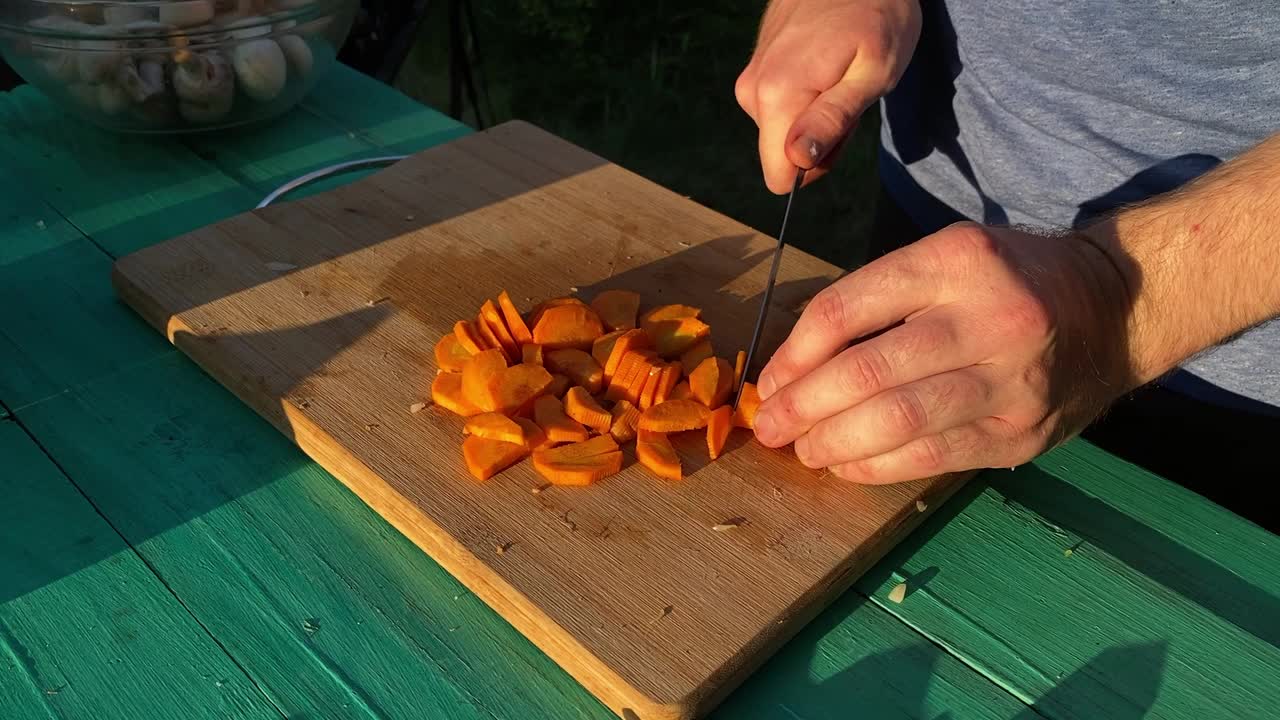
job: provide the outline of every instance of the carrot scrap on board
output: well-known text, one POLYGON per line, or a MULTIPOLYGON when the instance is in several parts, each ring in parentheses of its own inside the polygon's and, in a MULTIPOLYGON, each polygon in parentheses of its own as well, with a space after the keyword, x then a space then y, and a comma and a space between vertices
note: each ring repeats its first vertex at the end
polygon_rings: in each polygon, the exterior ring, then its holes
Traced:
POLYGON ((567 460, 559 460, 549 457, 543 452, 534 452, 533 457, 533 465, 536 471, 549 482, 556 485, 575 486, 583 486, 590 485, 621 470, 623 457, 620 449, 611 452, 567 460))
POLYGON ((520 363, 509 367, 502 371, 496 382, 494 396, 497 410, 512 416, 526 414, 532 410, 532 405, 536 398, 546 393, 553 381, 552 375, 541 366, 520 363))
POLYGON ((697 429, 707 426, 710 410, 695 400, 684 400, 671 400, 651 408, 643 412, 638 424, 639 429, 660 432, 678 432, 697 429))
POLYGON ((523 417, 518 417, 513 420, 521 427, 523 443, 529 451, 551 446, 551 444, 542 428, 536 424, 533 420, 523 417))
POLYGON ((733 387, 737 388, 745 372, 746 354, 745 350, 740 350, 736 353, 733 374, 733 387))
POLYGON ((733 428, 733 408, 728 405, 721 405, 710 413, 707 426, 707 439, 709 458, 714 461, 722 454, 730 433, 733 428))
POLYGON ((723 404, 733 388, 732 382, 733 372, 727 361, 716 357, 706 358, 689 377, 689 383, 693 397, 709 408, 716 408, 723 404))
POLYGON ((500 349, 492 348, 477 354, 468 360, 461 373, 463 393, 470 404, 484 411, 493 411, 497 409, 497 401, 495 393, 498 378, 507 367, 505 357, 500 349))
POLYGON ((516 343, 525 344, 533 342, 531 332, 507 291, 503 290, 499 293, 498 301, 503 317, 510 332, 516 343))
POLYGON ((511 334, 501 312, 496 304, 491 300, 486 300, 481 307, 481 317, 507 355, 510 361, 515 362, 520 356, 520 347, 511 334))
POLYGON ((569 417, 601 434, 608 432, 612 423, 612 416, 609 411, 602 408, 583 386, 578 385, 570 388, 564 396, 564 406, 565 412, 569 417))
POLYGON ((512 359, 506 348, 502 346, 489 323, 484 318, 482 314, 478 314, 473 324, 479 334, 484 341, 488 349, 498 349, 509 362, 512 359))
POLYGON ((637 424, 641 413, 639 409, 625 400, 620 400, 611 409, 612 423, 609 432, 618 443, 626 443, 636 438, 637 424))
POLYGON ((479 333, 472 321, 462 320, 455 323, 454 330, 455 337, 458 341, 471 355, 475 355, 489 347, 484 339, 479 333))
POLYGON ((603 378, 603 370, 593 357, 587 352, 573 348, 563 348, 546 351, 545 358, 547 367, 553 372, 565 375, 575 384, 583 386, 590 394, 595 394, 604 389, 603 378))
POLYGON ((464 433, 487 439, 519 444, 524 444, 524 434, 520 425, 504 414, 497 412, 485 412, 469 418, 464 426, 464 433))
POLYGON ((622 361, 629 352, 643 350, 653 346, 650 337, 642 330, 636 329, 624 332, 614 343, 607 361, 604 366, 604 377, 606 383, 611 382, 614 375, 620 367, 622 361))
POLYGON ((668 396, 667 400, 693 399, 690 387, 689 382, 685 380, 676 384, 668 396))
POLYGON ((586 428, 566 414, 562 403, 558 398, 548 395, 542 395, 535 400, 533 408, 535 422, 543 429, 547 436, 548 440, 554 443, 569 442, 578 442, 587 440, 590 436, 586 428))
POLYGON ((463 440, 462 447, 464 461, 469 471, 477 480, 484 481, 519 461, 530 453, 523 443, 513 443, 487 439, 474 434, 463 440))
POLYGON ((434 353, 438 368, 446 372, 461 372, 465 362, 473 355, 457 339, 456 335, 451 333, 441 337, 434 349, 434 353))
POLYGON ((597 294, 591 303, 591 307, 598 313, 606 328, 612 330, 623 330, 635 328, 641 299, 638 293, 625 290, 607 290, 597 294))
POLYGON ((579 304, 564 304, 545 309, 533 328, 533 342, 545 345, 547 349, 572 348, 589 351, 594 340, 603 334, 603 326, 598 315, 587 306, 579 304))
POLYGON ((696 317, 684 317, 673 319, 656 321, 646 328, 653 339, 654 347, 663 358, 677 358, 694 345, 709 336, 711 327, 696 317))
POLYGON ((755 384, 748 382, 743 384, 733 421, 735 426, 750 429, 754 429, 755 414, 761 401, 755 384))
POLYGON ((541 318, 543 314, 547 309, 563 305, 585 305, 580 299, 573 297, 561 297, 547 300, 541 303, 531 311, 528 326, 532 329, 541 318))
POLYGON ((653 398, 652 404, 659 404, 669 399, 672 392, 679 382, 682 375, 682 365, 681 361, 674 361, 665 367, 653 398))
POLYGON ((677 481, 682 479, 682 469, 679 456, 668 438, 665 434, 648 430, 639 429, 636 441, 636 457, 639 462, 659 477, 670 480, 677 481))
POLYGON ((472 416, 484 412, 473 405, 465 398, 462 388, 462 376, 458 373, 440 373, 432 382, 432 399, 435 404, 463 417, 472 416))

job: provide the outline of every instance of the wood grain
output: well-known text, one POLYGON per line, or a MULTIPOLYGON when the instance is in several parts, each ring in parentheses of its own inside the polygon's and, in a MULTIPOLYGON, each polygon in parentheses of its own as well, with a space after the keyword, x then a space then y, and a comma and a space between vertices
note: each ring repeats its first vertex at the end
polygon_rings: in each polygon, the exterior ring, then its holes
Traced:
MULTIPOLYGON (((238 216, 125 258, 116 264, 116 289, 153 325, 426 550, 618 713, 648 718, 689 717, 702 714, 918 521, 917 498, 934 506, 960 483, 957 476, 886 488, 859 488, 805 470, 791 457, 740 440, 728 457, 708 465, 693 441, 680 448, 692 477, 676 486, 656 483, 635 467, 589 491, 527 492, 537 481, 525 464, 484 485, 465 479, 457 450, 459 422, 437 411, 410 416, 407 407, 427 394, 433 341, 503 287, 519 300, 623 287, 642 291, 651 304, 679 299, 702 306, 720 341, 733 348, 746 342, 771 240, 525 124, 513 123, 426 151, 371 178, 313 197, 238 216), (739 532, 713 533, 708 527, 737 515, 750 520, 739 532), (496 555, 493 547, 510 542, 517 551, 496 555)), ((837 275, 836 268, 789 250, 777 292, 773 344, 786 332, 785 315, 837 275)))

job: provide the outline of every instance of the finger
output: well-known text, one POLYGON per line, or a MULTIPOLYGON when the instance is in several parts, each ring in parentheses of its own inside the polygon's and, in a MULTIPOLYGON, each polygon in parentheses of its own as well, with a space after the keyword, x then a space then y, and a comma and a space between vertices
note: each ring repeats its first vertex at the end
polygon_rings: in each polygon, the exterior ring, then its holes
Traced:
POLYGON ((861 64, 855 63, 843 80, 816 97, 797 118, 789 130, 786 145, 787 158, 796 166, 807 169, 819 166, 837 146, 855 127, 860 117, 871 104, 877 101, 882 85, 870 83, 871 73, 861 64))
POLYGON ((938 287, 915 261, 915 250, 909 246, 878 258, 822 290, 808 303, 789 335, 759 374, 758 388, 761 398, 767 400, 774 392, 813 370, 831 358, 851 341, 887 328, 914 314, 920 314, 935 303, 938 287))
POLYGON ((786 145, 787 136, 794 121, 817 95, 816 91, 796 87, 782 78, 762 77, 757 85, 757 123, 759 127, 759 152, 764 179, 769 190, 776 194, 784 194, 792 189, 798 168, 788 157, 786 145))
POLYGON ((893 450, 917 439, 976 421, 992 413, 993 388, 977 369, 971 367, 935 375, 888 390, 819 422, 795 440, 795 454, 807 467, 820 468, 871 458, 893 450))
POLYGON ((886 484, 923 479, 941 474, 989 467, 1008 466, 1009 462, 999 458, 1007 456, 1006 442, 994 439, 972 424, 952 428, 916 439, 900 447, 874 457, 833 466, 830 471, 843 479, 864 484, 886 484))

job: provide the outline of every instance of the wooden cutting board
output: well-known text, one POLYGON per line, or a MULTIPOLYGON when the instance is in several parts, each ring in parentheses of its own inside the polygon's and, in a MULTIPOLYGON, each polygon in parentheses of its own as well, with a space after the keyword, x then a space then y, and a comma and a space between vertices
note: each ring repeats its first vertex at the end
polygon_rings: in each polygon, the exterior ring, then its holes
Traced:
MULTIPOLYGON (((702 433, 689 433, 677 440, 688 478, 678 483, 657 480, 636 464, 591 488, 546 488, 527 461, 482 484, 469 478, 460 458, 461 420, 433 406, 412 414, 410 406, 430 398, 434 344, 458 319, 474 317, 483 301, 505 288, 526 309, 539 299, 619 288, 637 290, 649 304, 680 302, 703 307, 719 354, 728 357, 748 342, 775 241, 525 123, 512 122, 420 153, 376 174, 330 192, 240 215, 120 259, 113 276, 119 295, 202 367, 267 419, 547 653, 610 708, 625 718, 690 718, 702 715, 958 487, 962 475, 886 487, 857 486, 805 468, 787 451, 768 450, 736 430, 726 456, 709 465, 702 433), (733 518, 742 524, 728 531, 711 529, 733 518)), ((805 299, 840 275, 837 268, 788 247, 762 358, 784 337, 805 299)))

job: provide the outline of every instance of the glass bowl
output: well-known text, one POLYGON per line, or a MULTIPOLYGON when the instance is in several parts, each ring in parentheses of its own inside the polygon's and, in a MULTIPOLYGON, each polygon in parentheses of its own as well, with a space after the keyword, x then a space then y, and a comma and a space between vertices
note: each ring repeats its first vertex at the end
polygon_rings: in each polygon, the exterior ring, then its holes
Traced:
POLYGON ((0 53, 17 74, 78 116, 110 130, 145 133, 177 133, 225 128, 268 119, 295 106, 334 60, 353 23, 360 0, 151 0, 102 2, 82 0, 4 0, 0 2, 0 53))

